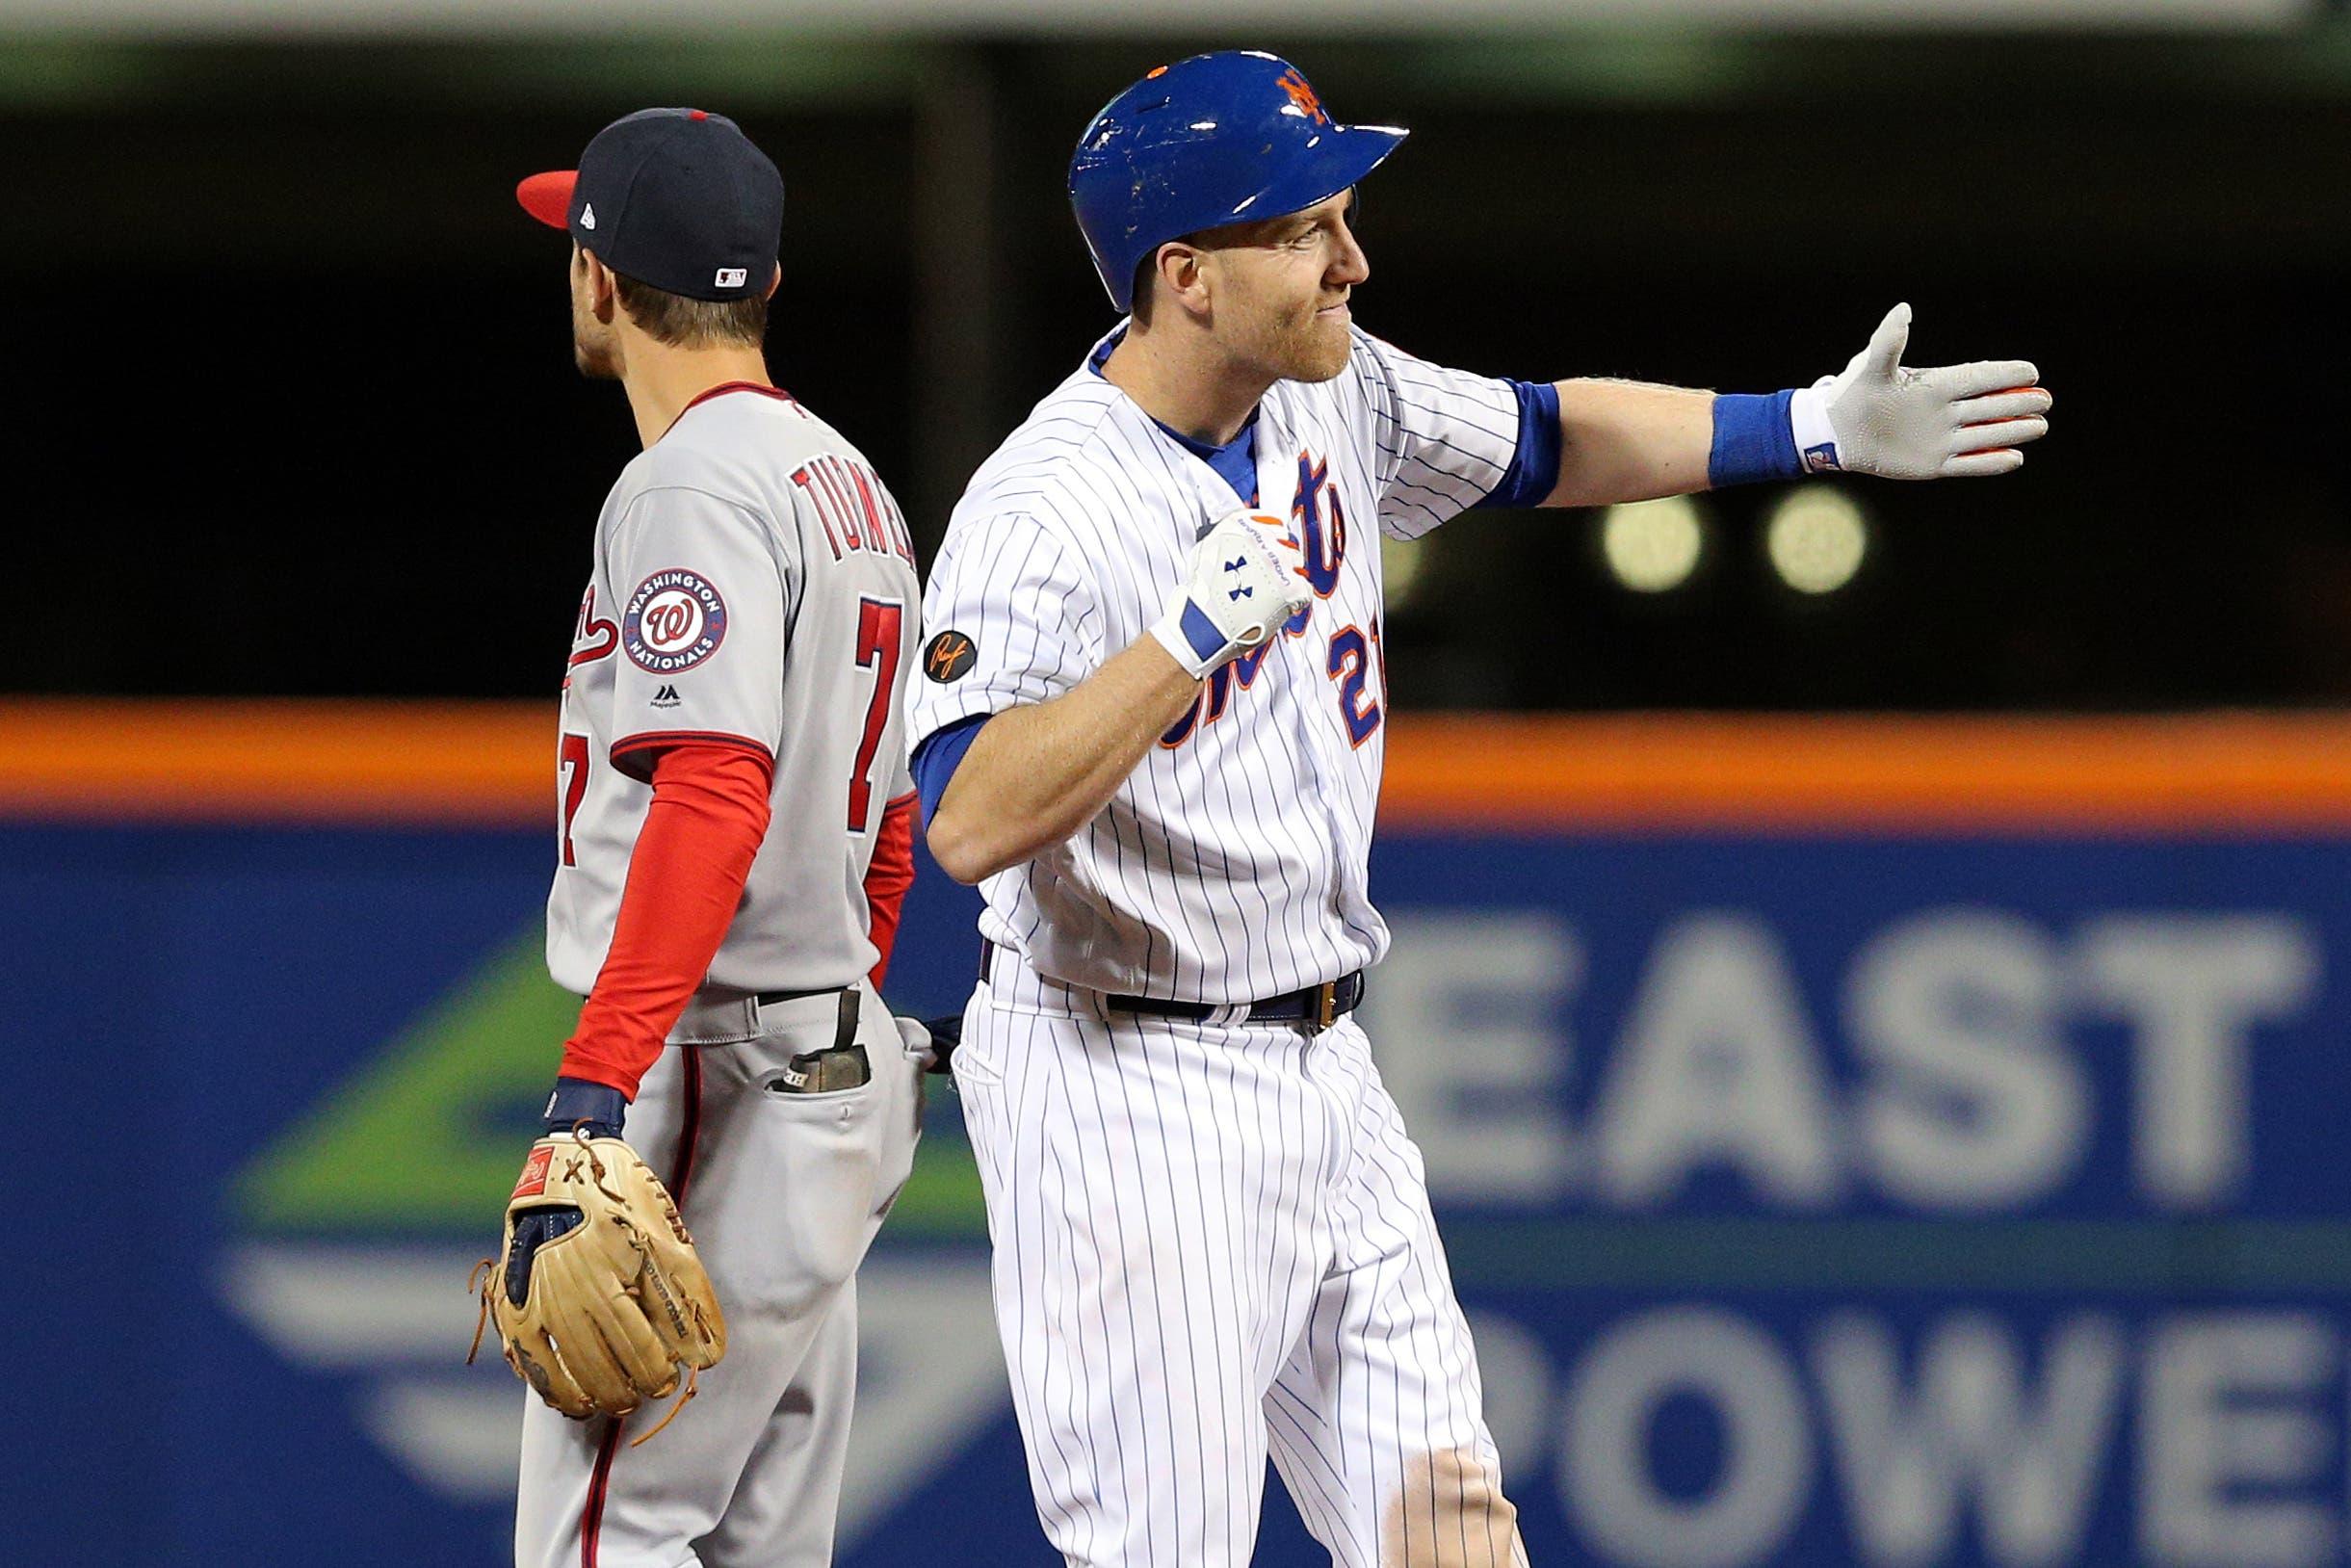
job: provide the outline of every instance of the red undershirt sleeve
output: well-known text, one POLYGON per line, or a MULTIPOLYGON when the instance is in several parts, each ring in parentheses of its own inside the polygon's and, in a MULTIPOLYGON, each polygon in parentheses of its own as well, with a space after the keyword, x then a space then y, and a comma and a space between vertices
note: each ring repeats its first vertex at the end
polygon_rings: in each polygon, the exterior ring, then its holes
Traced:
POLYGON ((692 993, 701 986, 741 902, 744 886, 770 822, 772 761, 749 745, 692 743, 666 747, 654 760, 652 802, 633 849, 610 951, 562 1057, 561 1075, 611 1085, 633 1098, 692 993))
POLYGON ((864 882, 869 908, 869 936, 879 954, 870 979, 878 991, 889 966, 905 896, 914 879, 912 823, 919 797, 911 792, 888 803, 864 882))

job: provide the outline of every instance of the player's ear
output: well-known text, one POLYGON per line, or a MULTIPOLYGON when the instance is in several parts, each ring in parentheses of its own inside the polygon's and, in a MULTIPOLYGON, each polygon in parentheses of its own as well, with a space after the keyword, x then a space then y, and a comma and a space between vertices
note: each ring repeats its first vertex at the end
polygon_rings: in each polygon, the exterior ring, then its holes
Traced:
POLYGON ((1204 316, 1209 308, 1209 292, 1206 275, 1209 252, 1178 240, 1162 246, 1157 255, 1158 275, 1162 292, 1193 316, 1204 316))
POLYGON ((765 298, 771 301, 780 287, 781 277, 780 261, 776 266, 767 289, 765 298))
POLYGON ((599 322, 611 323, 617 308, 616 290, 614 273, 592 253, 582 248, 578 251, 585 274, 588 307, 599 322))

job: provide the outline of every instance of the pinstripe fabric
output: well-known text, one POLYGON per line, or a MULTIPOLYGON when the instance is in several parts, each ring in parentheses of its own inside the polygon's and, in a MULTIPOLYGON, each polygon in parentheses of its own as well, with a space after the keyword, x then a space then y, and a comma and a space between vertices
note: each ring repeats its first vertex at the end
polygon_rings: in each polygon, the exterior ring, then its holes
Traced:
POLYGON ((1359 1029, 1347 1022, 1312 1039, 1288 1025, 1208 1025, 1100 1012, 1076 994, 1000 956, 998 981, 976 994, 953 1067, 988 1202, 997 1311, 1038 1508, 1049 1538, 1069 1563, 1125 1568, 1213 1568, 1250 1560, 1268 1456, 1317 1536, 1340 1565, 1502 1568, 1525 1564, 1483 1416, 1476 1367, 1428 1208, 1424 1171, 1359 1029))
MULTIPOLYGON (((1296 1027, 1105 1014, 1102 994, 1143 994, 1235 1007, 1371 966, 1389 942, 1366 881, 1384 745, 1380 557, 1371 520, 1398 537, 1420 535, 1490 492, 1516 455, 1519 403, 1508 383, 1439 369, 1357 332, 1348 369, 1324 384, 1277 383, 1260 403, 1257 428, 1258 507, 1291 515, 1317 601, 1263 656, 1223 675, 1082 833, 985 884, 981 931, 1004 949, 971 1005, 954 1068, 989 1206, 997 1309, 1041 1520, 1068 1562, 1110 1568, 1216 1568, 1249 1561, 1269 1457, 1335 1562, 1353 1568, 1509 1568, 1525 1562, 1481 1411, 1476 1366, 1428 1209, 1421 1162, 1352 1023, 1309 1037, 1296 1027)), ((1137 640, 1175 593, 1201 528, 1235 509, 1235 489, 1089 368, 1046 399, 973 481, 952 522, 926 598, 926 623, 971 637, 977 660, 956 679, 912 683, 909 733, 919 739, 963 718, 1057 697, 1137 640)))
MULTIPOLYGON (((1096 990, 1225 1004, 1286 992, 1373 964, 1387 950, 1388 930, 1368 897, 1367 865, 1384 749, 1384 680, 1378 667, 1381 559, 1366 518, 1397 536, 1415 536, 1485 496, 1505 473, 1518 442, 1518 398, 1506 382, 1433 367, 1358 331, 1349 368, 1328 383, 1276 383, 1259 405, 1259 505, 1318 527, 1331 569, 1303 628, 1279 640, 1246 683, 1228 676, 1224 713, 1149 756, 1096 821, 1065 844, 985 882, 984 934, 1028 955, 1040 971, 1096 990)), ((1082 368, 1041 404, 973 480, 952 521, 926 596, 925 626, 970 636, 978 660, 953 682, 911 681, 909 735, 916 741, 959 719, 1058 696, 1140 637, 1176 591, 1199 530, 1236 508, 1233 488, 1093 370, 1082 368)))
POLYGON ((1517 450, 1519 409, 1515 394, 1504 382, 1422 361, 1360 331, 1350 372, 1361 406, 1353 411, 1371 430, 1382 531, 1402 540, 1418 537, 1484 498, 1502 481, 1517 450))

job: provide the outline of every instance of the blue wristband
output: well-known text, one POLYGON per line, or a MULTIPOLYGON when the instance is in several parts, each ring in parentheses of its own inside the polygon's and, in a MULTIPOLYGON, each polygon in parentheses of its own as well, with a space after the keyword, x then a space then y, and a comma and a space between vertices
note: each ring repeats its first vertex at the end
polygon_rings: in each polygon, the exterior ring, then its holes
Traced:
POLYGON ((563 1133, 584 1122, 583 1132, 591 1137, 621 1137, 628 1101, 621 1091, 609 1085, 568 1077, 559 1077, 544 1112, 547 1133, 563 1133))
POLYGON ((1788 390, 1766 395, 1721 394, 1713 402, 1711 446, 1709 461, 1709 486, 1718 488, 1734 484, 1798 478, 1805 470, 1794 441, 1789 409, 1795 392, 1788 390))
POLYGON ((1224 648, 1229 640, 1224 634, 1196 604, 1188 599, 1180 619, 1181 633, 1198 660, 1205 663, 1216 657, 1224 648))

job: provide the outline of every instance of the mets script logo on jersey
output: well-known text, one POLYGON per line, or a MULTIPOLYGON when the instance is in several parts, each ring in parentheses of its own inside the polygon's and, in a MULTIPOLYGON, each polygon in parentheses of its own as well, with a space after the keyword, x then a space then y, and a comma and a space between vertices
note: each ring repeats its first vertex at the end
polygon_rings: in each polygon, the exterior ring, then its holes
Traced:
POLYGON ((726 630, 727 611, 716 587, 692 570, 670 567, 648 576, 633 592, 622 618, 621 642, 629 657, 641 667, 658 675, 682 671, 700 664, 718 648, 726 630))
MULTIPOLYGON (((1348 524, 1337 484, 1330 480, 1328 462, 1302 449, 1298 456, 1291 527, 1304 554, 1303 574, 1318 599, 1330 599, 1341 584, 1348 544, 1348 524)), ((1380 728, 1383 714, 1384 664, 1379 664, 1377 689, 1371 685, 1379 659, 1379 624, 1375 616, 1369 637, 1353 623, 1331 632, 1324 663, 1351 745, 1360 748, 1380 728)), ((1233 705, 1237 694, 1253 688, 1266 663, 1268 647, 1261 647, 1214 670, 1192 707, 1161 736, 1161 746, 1181 747, 1202 729, 1218 721, 1233 705)), ((1293 616, 1282 629, 1290 640, 1305 639, 1313 610, 1293 616)))
MULTIPOLYGON (((1292 526, 1303 544, 1305 577, 1317 596, 1327 600, 1338 588, 1348 543, 1347 522, 1337 486, 1329 481, 1328 463, 1302 450, 1297 460, 1295 496, 1292 513, 1292 526)), ((1303 616, 1284 628, 1294 636, 1303 630, 1303 616)))

